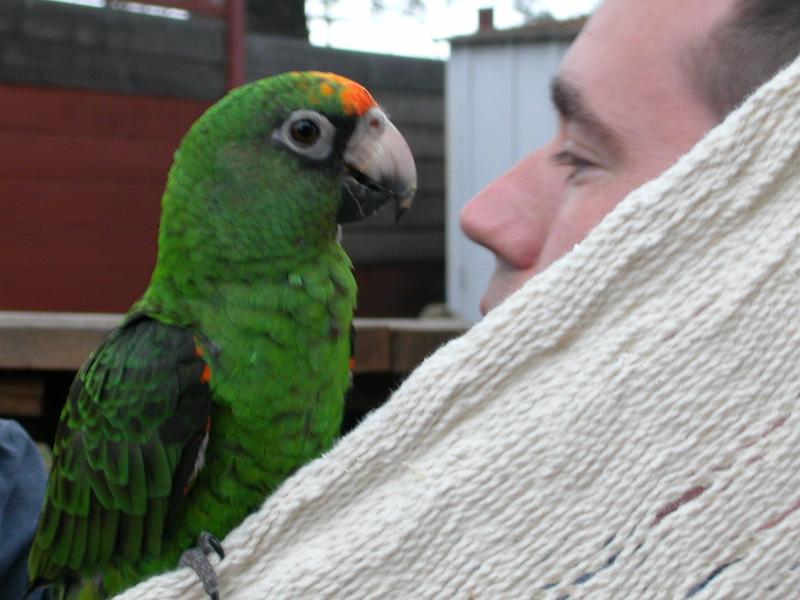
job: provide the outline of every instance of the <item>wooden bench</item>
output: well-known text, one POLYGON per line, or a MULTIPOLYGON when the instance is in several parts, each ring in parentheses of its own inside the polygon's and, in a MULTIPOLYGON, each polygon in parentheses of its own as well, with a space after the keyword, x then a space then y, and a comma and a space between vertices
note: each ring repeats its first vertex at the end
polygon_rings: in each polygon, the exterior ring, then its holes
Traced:
MULTIPOLYGON (((50 373, 74 374, 89 354, 121 319, 122 314, 66 313, 0 311, 0 416, 19 417, 39 417, 48 415, 46 408, 45 380, 50 373)), ((469 324, 463 321, 447 319, 383 319, 356 319, 355 370, 357 389, 360 376, 377 376, 388 385, 386 392, 401 378, 444 343, 464 332, 469 324)), ((376 397, 385 386, 374 386, 368 395, 355 394, 352 408, 362 413, 381 403, 385 397, 376 397)))

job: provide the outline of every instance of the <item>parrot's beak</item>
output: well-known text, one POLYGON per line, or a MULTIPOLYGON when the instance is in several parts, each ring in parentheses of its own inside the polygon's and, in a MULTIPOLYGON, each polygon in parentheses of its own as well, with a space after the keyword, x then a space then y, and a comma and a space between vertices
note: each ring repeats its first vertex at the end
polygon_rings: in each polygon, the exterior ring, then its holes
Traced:
POLYGON ((406 141, 380 108, 374 107, 361 116, 344 152, 346 171, 342 179, 341 202, 337 217, 339 224, 360 220, 375 213, 390 199, 395 205, 395 222, 410 206, 417 188, 417 174, 412 154, 406 141))

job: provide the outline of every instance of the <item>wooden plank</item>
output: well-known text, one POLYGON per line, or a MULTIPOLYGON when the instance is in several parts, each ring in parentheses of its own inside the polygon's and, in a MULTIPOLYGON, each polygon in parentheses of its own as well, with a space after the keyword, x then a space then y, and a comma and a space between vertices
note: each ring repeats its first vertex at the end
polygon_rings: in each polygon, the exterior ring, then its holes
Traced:
POLYGON ((417 317, 428 304, 443 302, 445 296, 444 285, 444 260, 407 261, 405 262, 393 261, 388 263, 366 264, 356 264, 355 275, 358 285, 358 304, 356 315, 360 317, 417 317))
POLYGON ((120 314, 35 313, 27 312, 0 312, 0 368, 19 370, 59 370, 72 371, 77 370, 92 350, 97 347, 104 337, 122 319, 120 314))
POLYGON ((418 193, 433 196, 439 196, 443 197, 445 194, 445 166, 444 155, 427 159, 420 156, 415 157, 417 167, 418 179, 418 193))
POLYGON ((415 93, 402 90, 386 90, 374 87, 371 92, 388 113, 390 117, 399 128, 404 124, 423 125, 442 129, 444 121, 444 100, 442 94, 424 93, 415 93))
POLYGON ((95 48, 86 48, 54 43, 50 44, 26 39, 0 39, 0 80, 22 84, 73 87, 140 94, 162 94, 199 99, 217 99, 225 93, 225 62, 221 59, 215 63, 172 56, 147 55, 124 51, 109 51, 107 47, 95 48))
POLYGON ((369 327, 363 326, 363 320, 357 320, 354 341, 354 373, 360 374, 362 373, 387 372, 391 370, 391 330, 379 323, 369 327))
MULTIPOLYGON (((17 29, 22 38, 41 44, 51 44, 117 52, 121 51, 197 60, 208 62, 223 62, 225 54, 224 38, 225 26, 218 20, 199 19, 181 20, 159 18, 127 11, 111 10, 99 10, 95 8, 48 2, 23 2, 23 6, 16 12, 19 23, 17 29)), ((9 0, 13 5, 20 1, 9 0)))
POLYGON ((81 310, 125 310, 144 290, 155 262, 160 204, 160 185, 107 182, 62 182, 57 180, 41 182, 31 181, 0 181, 0 204, 5 218, 0 223, 0 271, 6 283, 0 290, 0 309, 81 310))
POLYGON ((6 283, 0 287, 0 309, 125 311, 146 287, 155 261, 160 207, 161 185, 132 182, 67 182, 57 180, 41 181, 32 179, 23 181, 0 181, 0 204, 4 217, 0 222, 0 272, 6 283))
POLYGON ((41 416, 44 412, 44 384, 40 378, 35 377, 11 375, 13 376, 0 376, 0 415, 14 417, 34 417, 41 416))
POLYGON ((135 3, 185 10, 200 15, 208 16, 221 19, 225 18, 225 2, 216 2, 212 0, 135 0, 135 3))
POLYGON ((121 181, 45 179, 32 177, 27 179, 0 179, 0 205, 3 217, 0 221, 0 228, 14 229, 20 226, 34 226, 49 228, 56 224, 63 227, 89 226, 107 228, 118 220, 120 227, 142 226, 157 230, 160 213, 160 202, 164 186, 162 182, 140 181, 121 181))
MULTIPOLYGON (((77 370, 89 354, 122 318, 119 314, 39 313, 29 312, 0 312, 0 370, 53 370, 72 371, 77 370)), ((463 333, 469 325, 465 322, 441 319, 420 321, 415 319, 362 319, 355 319, 356 339, 356 373, 364 373, 390 370, 399 374, 410 370, 418 360, 431 353, 443 342, 463 333)))
POLYGON ((72 135, 37 134, 0 131, 0 177, 11 178, 34 177, 76 179, 127 179, 148 180, 152 182, 164 182, 177 144, 166 140, 132 140, 72 135))
POLYGON ((228 72, 227 83, 228 89, 233 89, 246 83, 246 48, 247 26, 247 13, 246 0, 226 0, 225 16, 227 23, 226 31, 228 72))
POLYGON ((428 320, 412 322, 404 321, 390 324, 393 333, 392 340, 392 360, 391 371, 398 373, 410 372, 426 358, 447 342, 463 333, 467 328, 467 324, 462 321, 455 321, 447 319, 432 319, 428 320))
POLYGON ((407 229, 402 231, 389 229, 373 230, 352 229, 343 233, 342 245, 355 263, 362 265, 403 261, 440 260, 444 259, 444 232, 439 228, 421 229, 407 229))
MULTIPOLYGON (((105 227, 64 227, 56 223, 37 226, 0 227, 3 236, 0 242, 0 269, 5 277, 25 277, 26 273, 38 276, 45 274, 51 275, 113 272, 118 269, 125 270, 142 267, 152 268, 156 252, 156 237, 157 227, 147 225, 137 226, 133 224, 127 227, 124 221, 118 222, 108 221, 105 227)), ((92 293, 99 293, 96 288, 92 293)))
POLYGON ((406 126, 401 130, 403 135, 406 139, 414 156, 416 161, 437 160, 442 160, 445 155, 444 150, 445 143, 443 130, 426 127, 412 126, 406 126))
POLYGON ((1 290, 0 295, 0 310, 125 311, 141 296, 149 280, 149 272, 153 267, 138 269, 116 267, 112 270, 101 271, 97 269, 60 273, 42 272, 44 273, 15 275, 15 287, 1 290))
POLYGON ((209 102, 166 97, 134 96, 107 92, 18 85, 0 85, 0 130, 28 132, 68 133, 91 137, 136 139, 140 138, 165 139, 176 145, 194 121, 210 106, 209 102))

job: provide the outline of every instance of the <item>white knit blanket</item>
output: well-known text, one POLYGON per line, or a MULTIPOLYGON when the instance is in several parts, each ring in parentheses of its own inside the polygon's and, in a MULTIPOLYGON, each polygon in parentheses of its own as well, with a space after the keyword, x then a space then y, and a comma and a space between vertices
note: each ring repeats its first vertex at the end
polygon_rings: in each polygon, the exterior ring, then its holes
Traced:
MULTIPOLYGON (((630 194, 576 249, 533 280, 462 337, 445 346, 421 365, 389 400, 325 456, 298 472, 223 542, 229 556, 217 564, 223 600, 278 598, 473 598, 781 598, 800 598, 800 113, 800 59, 765 86, 664 175, 630 194)), ((122 599, 201 600, 206 597, 194 574, 185 569, 143 582, 122 599)))

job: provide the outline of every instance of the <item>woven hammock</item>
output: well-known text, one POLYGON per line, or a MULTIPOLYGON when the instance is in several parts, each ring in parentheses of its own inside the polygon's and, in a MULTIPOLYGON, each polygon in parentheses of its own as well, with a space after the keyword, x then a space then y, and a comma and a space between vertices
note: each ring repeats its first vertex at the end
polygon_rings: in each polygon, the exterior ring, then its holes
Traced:
MULTIPOLYGON (((279 598, 619 598, 800 598, 800 59, 768 83, 662 176, 633 192, 574 250, 528 283, 476 326, 425 361, 391 398, 325 456, 299 471, 223 542, 229 556, 216 564, 223 600, 279 598)), ((206 597, 194 573, 184 569, 145 581, 122 596, 125 600, 202 600, 206 597)))

